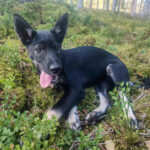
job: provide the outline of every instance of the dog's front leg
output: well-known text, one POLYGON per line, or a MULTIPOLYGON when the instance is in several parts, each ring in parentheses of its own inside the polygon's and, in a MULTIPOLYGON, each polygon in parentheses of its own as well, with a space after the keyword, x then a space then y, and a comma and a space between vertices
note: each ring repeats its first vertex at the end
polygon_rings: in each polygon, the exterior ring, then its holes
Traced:
POLYGON ((52 108, 48 109, 47 113, 46 111, 47 117, 49 120, 53 117, 51 116, 55 116, 58 120, 62 115, 61 112, 57 111, 59 110, 51 109, 52 108))
POLYGON ((65 91, 64 95, 52 108, 48 109, 47 114, 48 119, 50 119, 53 117, 51 116, 56 116, 58 119, 65 115, 65 114, 69 113, 72 108, 78 104, 78 102, 84 98, 85 94, 84 95, 84 90, 80 88, 69 88, 71 89, 67 89, 67 91, 65 91))
POLYGON ((67 122, 69 125, 71 129, 76 130, 80 130, 80 122, 78 113, 77 108, 77 106, 74 106, 71 110, 68 115, 67 122))
MULTIPOLYGON (((46 111, 47 117, 49 120, 53 117, 52 116, 58 117, 56 118, 59 119, 62 115, 62 114, 61 110, 59 110, 53 107, 54 108, 50 108, 46 111)), ((59 105, 61 105, 60 102, 63 103, 64 100, 65 102, 65 100, 68 96, 68 92, 67 91, 69 90, 65 89, 64 92, 64 94, 60 100, 58 101, 59 105)), ((57 106, 57 103, 56 104, 57 106)))

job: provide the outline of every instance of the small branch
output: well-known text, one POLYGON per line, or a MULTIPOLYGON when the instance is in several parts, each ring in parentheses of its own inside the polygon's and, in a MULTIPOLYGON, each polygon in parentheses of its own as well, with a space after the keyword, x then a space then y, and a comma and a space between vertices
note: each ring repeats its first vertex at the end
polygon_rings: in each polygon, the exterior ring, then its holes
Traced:
POLYGON ((113 132, 113 129, 112 128, 108 128, 110 129, 104 133, 103 136, 107 135, 108 133, 113 132))
POLYGON ((99 147, 103 150, 106 150, 101 143, 99 143, 99 147))
POLYGON ((136 133, 143 136, 145 136, 150 137, 150 129, 144 128, 148 131, 145 133, 136 133))
POLYGON ((106 141, 108 142, 98 143, 102 145, 103 145, 115 142, 113 141, 106 141))
POLYGON ((85 120, 84 121, 80 121, 80 125, 82 126, 91 125, 95 125, 98 121, 107 116, 108 115, 103 115, 103 116, 99 118, 96 120, 90 122, 85 120))
POLYGON ((142 92, 141 93, 138 97, 133 100, 133 102, 135 102, 140 99, 144 96, 144 88, 142 88, 142 92))
POLYGON ((143 136, 145 136, 150 137, 150 133, 136 133, 143 136))
MULTIPOLYGON (((74 147, 79 145, 79 141, 77 140, 73 141, 73 142, 70 148, 68 149, 71 150, 74 148, 76 148, 74 147)), ((105 132, 99 132, 99 135, 100 133, 103 137, 104 136, 113 131, 112 128, 110 128, 105 132)), ((90 136, 89 140, 94 140, 95 136, 95 133, 93 137, 92 135, 92 132, 89 134, 91 134, 91 138, 90 136)), ((104 147, 102 146, 100 146, 102 144, 104 144, 109 143, 107 142, 105 143, 99 143, 99 145, 100 147, 104 147)), ((102 149, 105 150, 104 148, 102 149)))
POLYGON ((79 145, 78 141, 76 140, 75 142, 74 140, 70 148, 68 149, 71 150, 74 148, 74 147, 79 145))

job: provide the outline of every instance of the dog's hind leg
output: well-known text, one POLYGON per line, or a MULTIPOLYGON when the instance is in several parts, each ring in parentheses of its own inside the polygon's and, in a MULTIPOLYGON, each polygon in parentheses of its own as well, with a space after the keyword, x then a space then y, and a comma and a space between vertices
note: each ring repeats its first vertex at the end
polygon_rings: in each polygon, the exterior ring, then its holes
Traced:
MULTIPOLYGON (((108 65, 106 69, 107 73, 107 74, 113 81, 116 85, 117 86, 119 86, 119 83, 123 82, 125 83, 129 81, 129 76, 128 71, 125 65, 120 62, 119 63, 111 64, 108 65)), ((138 128, 138 123, 136 118, 133 112, 132 108, 129 104, 129 102, 126 95, 124 91, 119 90, 119 95, 121 99, 121 102, 123 106, 123 111, 125 115, 126 118, 130 120, 130 123, 131 127, 138 128)), ((126 87, 126 85, 123 86, 126 87)))
POLYGON ((103 117, 110 106, 110 101, 107 94, 107 90, 108 86, 107 82, 103 82, 95 86, 96 92, 99 97, 100 101, 100 105, 94 110, 87 115, 86 117, 86 121, 88 122, 92 122, 100 119, 103 118, 103 117))
POLYGON ((80 123, 77 109, 77 106, 74 106, 69 113, 67 120, 68 123, 71 129, 75 130, 79 130, 80 128, 80 123))
POLYGON ((121 100, 121 104, 123 105, 123 111, 125 115, 126 118, 130 120, 130 124, 132 128, 133 127, 137 129, 138 129, 138 123, 133 111, 131 106, 130 105, 127 97, 125 93, 121 91, 119 91, 119 95, 121 100))

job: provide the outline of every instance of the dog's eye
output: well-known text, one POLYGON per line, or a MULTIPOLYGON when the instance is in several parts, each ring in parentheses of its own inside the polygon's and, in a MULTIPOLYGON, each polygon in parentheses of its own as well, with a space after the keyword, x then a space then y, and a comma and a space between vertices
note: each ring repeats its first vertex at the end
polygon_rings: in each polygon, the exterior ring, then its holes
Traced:
POLYGON ((36 55, 37 54, 41 52, 41 48, 36 48, 35 51, 36 55))
POLYGON ((41 45, 36 45, 35 44, 34 49, 35 54, 38 54, 45 48, 41 45))

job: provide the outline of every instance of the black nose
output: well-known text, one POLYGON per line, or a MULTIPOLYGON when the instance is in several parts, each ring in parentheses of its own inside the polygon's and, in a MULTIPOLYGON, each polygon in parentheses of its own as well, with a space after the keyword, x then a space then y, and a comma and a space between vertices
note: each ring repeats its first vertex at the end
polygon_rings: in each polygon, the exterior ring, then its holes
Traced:
POLYGON ((59 73, 61 70, 61 65, 51 65, 50 67, 50 71, 55 74, 59 73))

